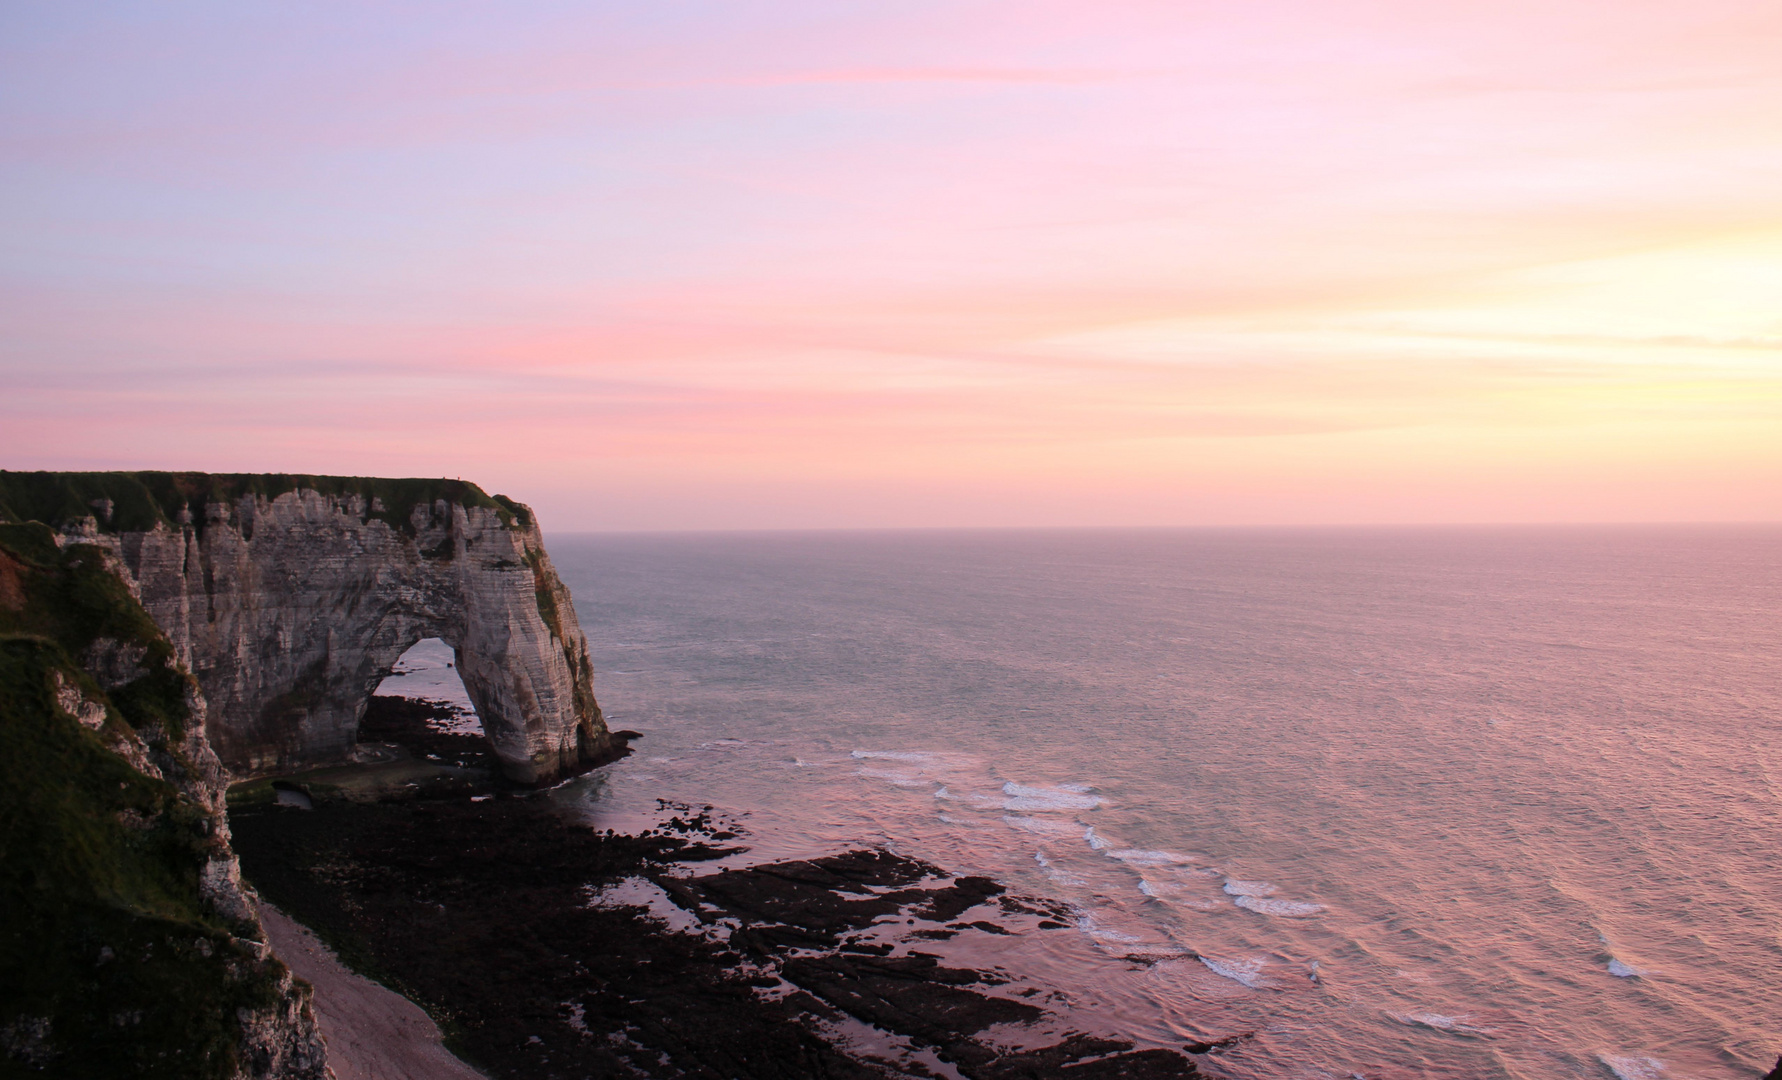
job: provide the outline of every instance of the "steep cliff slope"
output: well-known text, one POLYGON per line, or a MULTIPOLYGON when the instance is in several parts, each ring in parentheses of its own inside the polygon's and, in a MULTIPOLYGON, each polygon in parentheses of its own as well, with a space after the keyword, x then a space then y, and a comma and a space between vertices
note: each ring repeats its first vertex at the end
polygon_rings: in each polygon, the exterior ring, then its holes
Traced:
POLYGON ((205 703, 193 679, 178 665, 173 646, 134 599, 110 549, 92 544, 57 545, 53 531, 40 524, 0 525, 0 912, 0 1072, 62 1077, 281 1078, 320 1080, 328 1075, 305 989, 272 957, 240 880, 223 809, 223 773, 205 738, 205 703))
POLYGON ((351 750, 366 701, 403 651, 425 637, 439 637, 455 648, 463 680, 505 773, 521 783, 543 783, 603 758, 612 743, 592 690, 592 670, 570 598, 551 566, 536 523, 528 508, 460 481, 185 473, 0 473, 0 520, 45 522, 66 537, 114 551, 147 611, 198 680, 210 705, 209 738, 226 767, 242 776, 343 759, 351 750))

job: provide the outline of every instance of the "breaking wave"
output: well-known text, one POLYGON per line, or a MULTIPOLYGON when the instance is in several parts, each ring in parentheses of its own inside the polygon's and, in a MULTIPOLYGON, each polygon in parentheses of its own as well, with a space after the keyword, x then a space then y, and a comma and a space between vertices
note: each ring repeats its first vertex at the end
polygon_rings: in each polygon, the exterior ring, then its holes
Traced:
POLYGON ((1038 811, 1065 811, 1094 809, 1105 804, 1106 800, 1099 796, 1075 789, 1082 785, 1040 787, 1021 785, 1009 780, 1002 787, 1002 792, 1006 797, 1002 805, 1005 810, 1038 811))
POLYGON ((1308 917, 1317 915, 1327 910, 1320 904, 1268 898, 1240 894, 1234 901, 1237 907, 1263 914, 1288 917, 1308 917))
POLYGON ((1118 849, 1103 852, 1109 857, 1137 866, 1173 866, 1186 865, 1195 861, 1192 857, 1168 851, 1130 849, 1118 849))
POLYGON ((1204 956, 1199 958, 1204 966, 1218 975, 1253 989, 1268 989, 1268 984, 1263 976, 1265 962, 1258 958, 1247 958, 1239 960, 1222 960, 1204 956))
POLYGON ((855 759, 872 760, 885 760, 902 761, 916 763, 924 763, 934 760, 934 755, 920 752, 879 751, 855 750, 849 755, 855 759))
POLYGON ((1465 1015, 1453 1016, 1429 1012, 1414 1012, 1406 1013, 1386 1012, 1387 1017, 1407 1026, 1423 1027, 1467 1038, 1490 1038, 1495 1032, 1491 1029, 1474 1025, 1468 1022, 1471 1018, 1465 1015))
POLYGON ((1621 1080, 1658 1080, 1666 1071, 1662 1061, 1649 1057, 1635 1057, 1621 1056, 1599 1053, 1596 1057, 1621 1080))
POLYGON ((1276 886, 1267 882, 1261 882, 1227 879, 1223 885, 1223 890, 1229 895, 1244 897, 1266 897, 1271 896, 1278 891, 1276 886))

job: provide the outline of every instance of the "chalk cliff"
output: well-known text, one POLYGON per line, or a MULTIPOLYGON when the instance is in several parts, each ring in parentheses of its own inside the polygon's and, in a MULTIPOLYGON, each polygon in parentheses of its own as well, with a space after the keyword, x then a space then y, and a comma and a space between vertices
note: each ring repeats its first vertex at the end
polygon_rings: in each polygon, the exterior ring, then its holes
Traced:
POLYGON ((545 783, 608 754, 610 738, 594 694, 586 644, 568 594, 552 568, 536 522, 528 508, 460 481, 179 473, 0 473, 0 518, 46 521, 70 540, 101 545, 114 552, 144 606, 204 689, 210 741, 226 767, 243 776, 339 760, 349 755, 367 700, 404 650, 426 637, 438 637, 456 649, 458 669, 504 772, 521 783, 545 783))

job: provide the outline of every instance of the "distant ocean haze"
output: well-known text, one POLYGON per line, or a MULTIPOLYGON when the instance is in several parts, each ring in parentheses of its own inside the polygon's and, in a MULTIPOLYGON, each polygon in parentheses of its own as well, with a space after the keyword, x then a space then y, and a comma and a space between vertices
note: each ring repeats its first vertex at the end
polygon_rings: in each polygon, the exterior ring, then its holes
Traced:
POLYGON ((556 792, 566 805, 606 828, 648 820, 659 798, 714 804, 742 816, 753 861, 877 844, 1071 904, 1074 929, 998 940, 998 962, 1070 987, 1074 1021, 1165 1046, 1248 1030, 1259 1035, 1217 1059, 1224 1076, 1745 1077, 1782 1051, 1782 996, 1774 993, 1782 915, 1777 779, 1782 770, 1782 529, 1602 529, 866 533, 552 537, 551 551, 589 632, 599 695, 613 725, 645 732, 634 756, 556 792))

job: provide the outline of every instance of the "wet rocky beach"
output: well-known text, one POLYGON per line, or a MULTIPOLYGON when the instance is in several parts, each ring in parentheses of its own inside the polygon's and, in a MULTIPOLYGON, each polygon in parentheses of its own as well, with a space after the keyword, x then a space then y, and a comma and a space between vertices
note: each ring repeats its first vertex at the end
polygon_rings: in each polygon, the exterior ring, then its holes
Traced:
POLYGON ((1069 913, 1045 900, 1016 896, 986 877, 953 877, 945 869, 882 850, 851 850, 820 858, 720 870, 700 869, 747 846, 748 836, 708 808, 662 803, 660 825, 637 836, 595 831, 562 817, 545 798, 495 785, 472 757, 479 739, 438 733, 415 704, 369 720, 366 735, 439 769, 382 791, 294 780, 311 798, 311 810, 262 798, 239 798, 230 818, 245 874, 266 898, 322 936, 347 964, 414 999, 438 1021, 455 1053, 495 1078, 956 1076, 974 1080, 1026 1077, 1171 1078, 1198 1076, 1193 1058, 1176 1049, 1136 1047, 1118 1033, 1060 1030, 1048 1005, 1066 1000, 1069 988, 1037 985, 990 962, 964 966, 934 949, 971 942, 971 957, 995 956, 998 942, 1016 935, 1068 932, 1069 913))

